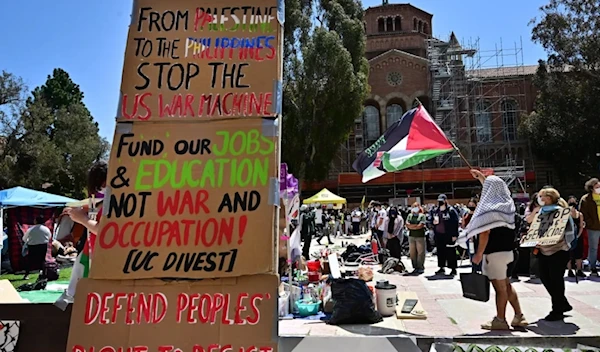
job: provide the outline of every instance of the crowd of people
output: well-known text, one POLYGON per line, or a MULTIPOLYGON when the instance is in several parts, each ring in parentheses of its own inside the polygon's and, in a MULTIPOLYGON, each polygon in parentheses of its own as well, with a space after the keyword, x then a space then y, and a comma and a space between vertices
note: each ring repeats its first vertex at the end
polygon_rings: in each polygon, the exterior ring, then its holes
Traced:
POLYGON ((563 198, 555 188, 549 185, 534 194, 528 203, 515 203, 506 184, 496 176, 485 176, 477 170, 472 170, 473 177, 482 183, 482 193, 465 204, 449 204, 446 194, 439 194, 436 204, 423 205, 417 202, 409 206, 393 206, 373 201, 366 209, 340 210, 312 208, 303 206, 301 210, 302 235, 304 242, 303 255, 308 259, 310 240, 315 235, 320 245, 326 236, 328 244, 332 244, 331 236, 364 234, 370 232, 381 248, 388 248, 390 256, 402 260, 403 255, 407 255, 412 263, 412 276, 424 273, 425 256, 428 251, 436 253, 438 265, 437 275, 456 276, 458 256, 464 251, 471 258, 473 271, 483 273, 490 281, 496 293, 496 316, 489 322, 482 325, 482 329, 501 330, 528 325, 522 312, 517 294, 511 283, 511 278, 517 278, 516 268, 520 259, 528 262, 530 279, 540 279, 552 299, 552 310, 544 319, 550 321, 562 320, 565 313, 573 309, 565 295, 564 277, 585 278, 584 257, 588 258, 590 275, 598 277, 597 262, 598 245, 600 240, 600 181, 594 177, 585 184, 586 194, 579 200, 574 196, 563 198), (570 217, 561 240, 557 244, 520 249, 520 240, 528 231, 537 214, 547 214, 563 208, 570 208, 570 217), (516 314, 510 324, 506 319, 506 307, 510 304, 516 314), (584 254, 584 233, 587 233, 589 251, 584 254), (467 250, 457 244, 461 242, 466 243, 467 250), (408 248, 407 254, 402 249, 406 243, 408 248))

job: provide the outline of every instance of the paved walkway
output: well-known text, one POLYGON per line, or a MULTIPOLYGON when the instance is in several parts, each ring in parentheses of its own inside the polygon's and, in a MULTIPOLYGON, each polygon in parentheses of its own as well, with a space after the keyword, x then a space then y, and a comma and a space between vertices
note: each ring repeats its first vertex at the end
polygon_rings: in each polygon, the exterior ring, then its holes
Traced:
MULTIPOLYGON (((429 317, 425 320, 399 320, 394 317, 386 318, 381 323, 370 325, 331 326, 319 321, 297 320, 282 320, 279 324, 279 336, 379 336, 402 335, 444 337, 463 336, 503 336, 524 337, 547 336, 600 336, 600 278, 588 278, 575 283, 574 279, 566 278, 567 296, 574 309, 563 322, 548 322, 541 320, 551 309, 550 298, 540 281, 523 277, 513 284, 519 296, 524 313, 531 325, 526 329, 519 331, 513 330, 509 332, 491 332, 480 329, 480 324, 489 321, 495 314, 494 295, 487 304, 463 298, 459 277, 441 277, 434 274, 437 269, 436 257, 428 254, 425 274, 418 277, 394 275, 375 274, 375 281, 384 278, 398 286, 398 291, 415 291, 429 317)), ((463 268, 459 268, 459 272, 471 272, 466 259, 463 268)), ((512 320, 513 312, 509 305, 506 316, 512 320)), ((412 268, 409 260, 403 257, 403 261, 410 271, 412 268)), ((364 243, 366 235, 350 242, 364 243)), ((316 251, 318 247, 314 241, 316 251)))

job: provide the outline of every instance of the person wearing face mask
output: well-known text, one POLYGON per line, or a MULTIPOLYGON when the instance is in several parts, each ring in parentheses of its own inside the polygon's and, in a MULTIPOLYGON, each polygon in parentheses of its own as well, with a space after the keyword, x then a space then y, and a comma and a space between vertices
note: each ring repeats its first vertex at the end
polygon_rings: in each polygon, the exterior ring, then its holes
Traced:
POLYGON ((596 178, 592 178, 585 183, 585 189, 587 193, 582 197, 579 205, 579 209, 585 220, 585 228, 587 229, 588 239, 588 259, 592 276, 598 276, 596 264, 598 257, 598 247, 600 239, 600 181, 596 178))
POLYGON ((438 208, 433 211, 433 228, 437 251, 438 262, 439 270, 435 273, 438 275, 445 275, 445 266, 451 269, 450 275, 455 277, 456 273, 457 263, 456 249, 453 245, 458 237, 459 217, 457 211, 447 203, 447 196, 441 193, 438 198, 438 208))
MULTIPOLYGON (((539 250, 538 258, 539 264, 539 273, 542 283, 551 297, 552 301, 552 311, 543 319, 549 321, 556 321, 564 319, 564 313, 572 310, 572 306, 569 303, 565 295, 565 291, 564 274, 570 258, 569 250, 576 237, 573 220, 569 217, 563 238, 556 244, 544 246, 538 246, 539 250)), ((567 202, 561 198, 559 193, 556 189, 550 188, 540 190, 539 195, 543 205, 540 214, 545 214, 557 211, 568 207, 567 202)))
POLYGON ((570 196, 567 201, 571 211, 571 215, 575 228, 575 232, 577 236, 577 245, 570 252, 571 257, 568 266, 568 277, 579 277, 583 278, 587 275, 582 271, 584 254, 584 240, 582 233, 585 226, 584 217, 578 210, 578 204, 576 196, 570 196), (576 272, 573 271, 574 267, 576 268, 576 272))
MULTIPOLYGON (((462 219, 461 227, 464 229, 467 227, 471 219, 476 208, 478 202, 476 198, 471 198, 467 205, 467 212, 462 219)), ((478 238, 479 237, 475 236, 468 241, 472 244, 469 244, 469 254, 471 261, 478 247, 478 238), (472 246, 472 251, 471 249, 472 246)), ((472 269, 478 272, 482 270, 480 264, 472 264, 472 269)))
POLYGON ((409 231, 409 255, 412 263, 413 269, 412 275, 418 275, 424 273, 424 267, 426 251, 426 240, 425 235, 426 217, 419 203, 415 202, 412 206, 410 213, 407 215, 406 226, 409 231))

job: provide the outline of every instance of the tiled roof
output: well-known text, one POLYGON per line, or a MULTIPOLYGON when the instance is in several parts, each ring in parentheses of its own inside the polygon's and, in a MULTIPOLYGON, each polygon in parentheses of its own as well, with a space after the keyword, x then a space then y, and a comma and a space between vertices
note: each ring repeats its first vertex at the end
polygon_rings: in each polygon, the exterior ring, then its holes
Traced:
POLYGON ((503 67, 482 69, 470 70, 467 71, 467 75, 475 77, 486 78, 509 77, 514 76, 527 76, 534 75, 538 69, 538 65, 528 65, 526 66, 521 66, 503 67))

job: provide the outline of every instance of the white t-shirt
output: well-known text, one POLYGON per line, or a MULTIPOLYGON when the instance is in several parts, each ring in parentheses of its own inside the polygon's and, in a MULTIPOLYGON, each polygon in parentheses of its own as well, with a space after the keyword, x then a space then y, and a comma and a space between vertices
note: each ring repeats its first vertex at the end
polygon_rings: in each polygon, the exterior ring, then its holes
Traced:
POLYGON ((361 214, 358 212, 353 212, 352 215, 352 222, 360 222, 361 220, 361 214))
POLYGON ((29 245, 35 245, 46 244, 49 242, 52 235, 48 227, 44 225, 34 225, 28 229, 23 237, 23 241, 29 245))
POLYGON ((386 230, 387 218, 387 211, 383 209, 381 209, 378 213, 377 222, 378 224, 381 219, 381 224, 378 228, 379 231, 384 231, 386 230))
POLYGON ((323 211, 321 209, 317 209, 315 213, 315 224, 321 224, 323 223, 322 219, 323 211))

